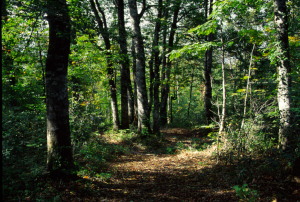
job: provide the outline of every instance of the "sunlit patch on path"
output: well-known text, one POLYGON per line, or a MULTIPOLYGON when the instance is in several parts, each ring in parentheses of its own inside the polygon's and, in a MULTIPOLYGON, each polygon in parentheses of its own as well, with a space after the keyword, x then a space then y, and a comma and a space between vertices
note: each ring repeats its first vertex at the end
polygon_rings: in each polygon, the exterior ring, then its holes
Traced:
MULTIPOLYGON (((126 199, 134 198, 141 200, 153 200, 158 201, 162 200, 179 201, 183 200, 196 201, 209 201, 213 200, 220 201, 235 199, 235 193, 220 172, 216 172, 216 162, 211 157, 212 150, 207 149, 202 151, 190 151, 184 150, 176 154, 155 154, 142 152, 123 156, 110 164, 110 168, 115 174, 114 179, 110 180, 124 193, 126 193, 126 199)), ((189 130, 183 129, 171 129, 163 131, 170 142, 175 141, 179 139, 183 140, 188 138, 192 135, 189 130)))

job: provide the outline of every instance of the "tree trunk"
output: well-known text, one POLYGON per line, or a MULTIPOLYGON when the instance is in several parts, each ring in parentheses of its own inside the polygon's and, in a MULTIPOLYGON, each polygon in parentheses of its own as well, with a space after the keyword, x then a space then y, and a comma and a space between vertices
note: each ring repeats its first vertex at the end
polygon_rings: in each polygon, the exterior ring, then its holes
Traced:
MULTIPOLYGON (((167 39, 167 29, 165 25, 164 29, 162 42, 164 46, 163 47, 162 64, 161 79, 162 83, 161 88, 161 98, 160 115, 160 124, 161 126, 165 126, 167 123, 167 110, 166 108, 167 106, 165 102, 166 101, 166 97, 164 97, 164 94, 166 91, 167 90, 165 80, 166 82, 166 71, 167 59, 165 55, 166 55, 167 39)), ((167 19, 167 14, 165 14, 165 18, 167 19)), ((166 13, 168 13, 167 11, 166 13)))
POLYGON ((128 98, 128 111, 129 123, 132 124, 133 124, 134 120, 135 112, 135 108, 134 99, 135 101, 134 94, 134 90, 131 84, 131 81, 128 86, 128 92, 127 90, 128 98))
POLYGON ((118 106, 117 101, 117 92, 116 85, 114 79, 114 72, 112 63, 111 58, 111 53, 109 52, 111 48, 110 38, 108 28, 106 22, 106 18, 103 11, 100 6, 98 0, 90 0, 91 7, 95 15, 96 21, 98 25, 99 32, 102 37, 104 41, 106 50, 107 50, 106 54, 107 66, 107 71, 109 82, 110 91, 111 103, 112 112, 113 126, 114 130, 118 130, 119 128, 118 106))
POLYGON ((148 129, 150 132, 150 117, 148 105, 147 91, 146 87, 145 68, 145 59, 144 44, 142 35, 140 27, 140 19, 142 15, 137 13, 137 4, 136 0, 128 0, 129 7, 131 19, 133 27, 133 35, 135 47, 136 57, 136 74, 135 72, 136 77, 137 93, 138 116, 138 131, 141 132, 143 128, 144 129, 148 129))
POLYGON ((138 126, 138 115, 137 98, 137 93, 136 76, 136 57, 135 46, 135 42, 133 38, 132 39, 131 51, 132 53, 132 64, 133 78, 134 84, 133 99, 134 105, 133 118, 133 122, 132 122, 134 126, 138 126))
POLYGON ((226 109, 226 89, 225 66, 225 57, 224 42, 222 37, 221 36, 222 48, 222 100, 222 110, 220 119, 220 123, 219 134, 222 134, 224 131, 225 127, 226 109))
POLYGON ((159 115, 160 109, 159 91, 160 83, 160 66, 159 49, 158 44, 159 46, 159 35, 161 28, 162 8, 162 0, 158 0, 158 11, 157 20, 155 26, 154 34, 153 45, 152 49, 154 57, 154 78, 153 97, 154 102, 153 117, 153 132, 155 133, 159 133, 160 131, 160 113, 159 115))
POLYGON ((251 90, 250 85, 251 70, 252 66, 253 59, 253 55, 255 47, 255 44, 254 44, 251 52, 250 59, 250 63, 248 69, 248 74, 247 78, 246 89, 244 101, 244 107, 242 119, 241 124, 240 130, 243 130, 247 111, 247 104, 249 92, 251 90))
POLYGON ((131 113, 128 112, 130 108, 132 113, 131 106, 129 102, 131 95, 130 91, 132 91, 130 78, 129 59, 127 49, 127 36, 125 27, 124 12, 124 0, 117 0, 118 6, 117 4, 118 14, 118 21, 119 37, 119 41, 121 57, 121 67, 122 65, 121 74, 121 128, 124 129, 128 129, 130 121, 129 116, 131 113))
POLYGON ((274 0, 275 25, 277 32, 277 39, 279 43, 277 50, 280 54, 277 59, 278 81, 278 89, 277 96, 280 116, 279 137, 279 143, 282 149, 285 150, 290 146, 289 136, 291 132, 291 114, 290 107, 291 100, 290 95, 291 79, 289 75, 290 71, 290 62, 288 34, 288 14, 286 4, 286 0, 274 0))
POLYGON ((150 82, 149 89, 149 113, 151 114, 153 103, 153 94, 154 78, 154 72, 153 68, 154 64, 154 59, 153 44, 152 45, 152 51, 149 62, 149 78, 150 82))
MULTIPOLYGON (((168 59, 164 58, 163 65, 162 74, 162 81, 164 78, 164 84, 162 85, 161 94, 161 101, 160 116, 161 126, 165 126, 168 123, 167 110, 168 101, 170 89, 169 80, 170 82, 171 65, 171 61, 168 59)), ((171 25, 171 29, 169 37, 168 47, 168 52, 171 52, 173 48, 174 44, 174 40, 177 27, 178 17, 181 6, 181 1, 179 1, 175 3, 174 13, 173 16, 173 20, 171 25)))
POLYGON ((193 86, 194 80, 194 69, 193 67, 192 72, 190 84, 189 97, 189 99, 187 113, 187 117, 189 120, 190 116, 190 110, 192 99, 193 86))
POLYGON ((67 77, 68 59, 70 51, 70 35, 71 27, 66 0, 49 0, 47 3, 47 19, 49 23, 49 40, 48 53, 46 63, 46 95, 47 117, 47 168, 50 173, 57 171, 67 173, 73 168, 73 158, 70 134, 69 117, 69 109, 67 85, 67 77))
MULTIPOLYGON (((212 98, 212 85, 211 81, 212 71, 212 64, 213 50, 211 46, 206 52, 205 55, 204 75, 205 80, 205 84, 204 103, 205 109, 206 123, 209 124, 212 122, 213 115, 212 110, 212 102, 211 104, 212 98)), ((206 17, 208 20, 208 16, 212 13, 213 0, 206 0, 206 17)), ((213 34, 209 34, 206 40, 209 42, 213 41, 213 34)))

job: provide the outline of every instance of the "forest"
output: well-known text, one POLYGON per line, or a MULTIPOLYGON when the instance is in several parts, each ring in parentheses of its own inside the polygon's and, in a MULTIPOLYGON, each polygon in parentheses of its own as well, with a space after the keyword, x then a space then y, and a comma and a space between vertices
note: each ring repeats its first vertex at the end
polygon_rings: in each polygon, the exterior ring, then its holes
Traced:
POLYGON ((2 201, 228 201, 300 201, 300 0, 294 0, 22 0, 1 0, 2 126, 2 201))

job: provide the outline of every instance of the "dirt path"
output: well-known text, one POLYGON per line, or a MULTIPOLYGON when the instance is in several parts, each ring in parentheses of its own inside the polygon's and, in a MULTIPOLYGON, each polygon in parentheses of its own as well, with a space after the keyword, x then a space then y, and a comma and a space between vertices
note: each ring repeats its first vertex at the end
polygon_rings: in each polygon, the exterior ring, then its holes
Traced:
MULTIPOLYGON (((107 183, 112 187, 103 192, 105 195, 101 200, 114 201, 229 201, 236 200, 234 192, 225 178, 229 176, 221 176, 219 171, 220 167, 216 166, 216 162, 210 158, 212 150, 205 150, 200 152, 190 151, 183 151, 177 154, 156 154, 146 153, 142 151, 133 154, 122 156, 110 165, 110 170, 116 175, 107 183)), ((186 130, 180 129, 164 130, 167 140, 172 144, 180 141, 187 145, 191 143, 191 136, 195 135, 186 130)))
MULTIPOLYGON (((55 185, 55 189, 61 192, 60 197, 61 201, 153 201, 240 201, 232 187, 235 185, 242 185, 247 183, 260 194, 252 201, 299 201, 300 193, 299 184, 289 182, 280 178, 276 178, 277 172, 269 171, 264 174, 257 175, 255 167, 251 164, 247 167, 245 164, 227 165, 221 163, 217 164, 215 159, 212 158, 213 148, 205 148, 198 150, 192 150, 188 149, 196 141, 198 146, 204 145, 210 141, 202 131, 179 129, 170 129, 162 131, 166 140, 164 147, 169 149, 170 154, 160 152, 146 150, 142 148, 134 148, 131 153, 121 156, 112 162, 108 162, 107 172, 113 174, 106 180, 101 180, 87 177, 76 181, 71 181, 67 186, 58 181, 55 185), (176 150, 180 145, 180 149, 176 150)), ((246 194, 250 193, 250 191, 246 189, 246 194)))

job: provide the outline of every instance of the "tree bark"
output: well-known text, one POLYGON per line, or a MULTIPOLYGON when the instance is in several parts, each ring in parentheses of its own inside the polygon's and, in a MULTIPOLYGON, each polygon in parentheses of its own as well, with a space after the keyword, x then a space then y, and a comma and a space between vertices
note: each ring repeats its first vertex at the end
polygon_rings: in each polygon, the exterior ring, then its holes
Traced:
POLYGON ((253 59, 253 55, 255 47, 255 44, 254 44, 252 49, 250 57, 250 61, 248 69, 248 74, 247 78, 246 89, 244 101, 244 106, 242 119, 241 124, 240 130, 243 130, 247 111, 247 105, 248 97, 249 93, 251 93, 250 83, 251 71, 253 59))
POLYGON ((127 48, 127 35, 125 27, 124 12, 124 0, 117 0, 118 18, 119 40, 120 49, 121 57, 121 67, 122 65, 121 74, 121 128, 124 129, 128 129, 129 127, 130 119, 129 115, 133 114, 132 113, 132 102, 128 102, 132 100, 132 90, 130 78, 129 60, 127 48), (131 113, 129 113, 129 109, 131 109, 131 113))
POLYGON ((291 79, 289 74, 291 70, 290 67, 290 62, 288 34, 288 15, 286 3, 286 0, 274 0, 274 9, 275 19, 274 19, 277 32, 277 39, 279 43, 277 50, 280 54, 277 59, 278 81, 278 90, 277 95, 279 111, 280 115, 279 138, 279 143, 282 149, 285 150, 290 146, 289 136, 291 132, 291 112, 290 108, 291 100, 290 95, 291 79))
POLYGON ((190 116, 190 110, 192 99, 193 88, 194 78, 194 69, 193 67, 192 72, 190 84, 189 95, 189 99, 187 113, 187 117, 189 120, 190 116))
POLYGON ((220 123, 219 134, 222 134, 224 132, 225 128, 226 109, 226 89, 225 66, 225 51, 223 37, 221 37, 222 47, 222 110, 220 118, 220 123))
POLYGON ((67 83, 67 77, 68 59, 70 51, 70 35, 71 27, 66 0, 49 0, 47 3, 47 19, 49 23, 49 43, 46 64, 46 95, 47 117, 47 168, 50 173, 57 171, 67 173, 74 167, 70 134, 69 117, 69 109, 67 83))
MULTIPOLYGON (((213 50, 211 46, 205 53, 205 61, 204 70, 205 86, 204 101, 206 120, 206 124, 210 124, 212 121, 213 116, 212 109, 212 102, 211 104, 212 98, 212 85, 211 81, 212 71, 212 64, 213 50)), ((208 20, 208 16, 212 13, 213 0, 206 0, 206 9, 206 17, 208 20)), ((213 41, 213 34, 209 34, 206 40, 209 42, 213 41)))
POLYGON ((136 76, 136 58, 135 45, 135 41, 132 37, 131 54, 132 52, 132 66, 133 78, 134 84, 133 97, 134 107, 133 116, 133 120, 132 124, 137 127, 138 125, 138 115, 137 98, 137 93, 136 76))
MULTIPOLYGON (((171 61, 168 59, 164 58, 165 66, 163 63, 162 76, 162 81, 163 79, 165 80, 161 90, 161 101, 160 116, 161 126, 165 126, 168 122, 167 109, 169 95, 170 89, 169 80, 170 82, 171 65, 171 61)), ((181 1, 176 1, 173 16, 173 20, 171 25, 171 29, 169 37, 168 47, 169 47, 167 52, 171 52, 173 48, 174 44, 174 40, 177 27, 178 17, 181 6, 181 1)))
POLYGON ((154 68, 153 70, 154 62, 154 58, 153 43, 152 45, 152 51, 148 65, 149 67, 149 79, 150 83, 149 88, 149 110, 150 114, 151 114, 153 103, 153 94, 154 78, 154 68))
POLYGON ((140 19, 142 15, 143 11, 139 14, 137 10, 137 4, 136 0, 128 0, 129 7, 131 19, 133 27, 133 32, 134 36, 133 36, 135 48, 136 56, 136 71, 135 76, 136 74, 135 80, 136 78, 137 92, 138 117, 138 131, 141 132, 143 128, 144 129, 148 129, 148 131, 151 131, 150 124, 150 115, 148 105, 147 91, 146 87, 145 68, 145 59, 144 44, 142 35, 140 27, 140 19))
POLYGON ((103 39, 105 44, 105 49, 107 50, 106 54, 107 66, 107 73, 109 81, 110 92, 111 102, 112 113, 113 125, 114 130, 118 130, 119 128, 118 106, 117 99, 117 92, 116 85, 114 79, 114 74, 113 65, 111 59, 111 53, 109 52, 111 48, 110 36, 106 22, 106 18, 103 11, 100 6, 98 0, 90 0, 91 7, 95 15, 96 21, 98 25, 99 32, 103 39))
POLYGON ((159 133, 160 131, 160 102, 159 97, 160 77, 160 66, 159 49, 158 44, 159 46, 159 34, 161 29, 162 7, 162 0, 158 0, 158 9, 157 20, 155 26, 154 34, 153 45, 152 49, 154 58, 154 77, 153 96, 154 103, 153 114, 153 132, 155 133, 159 133))

